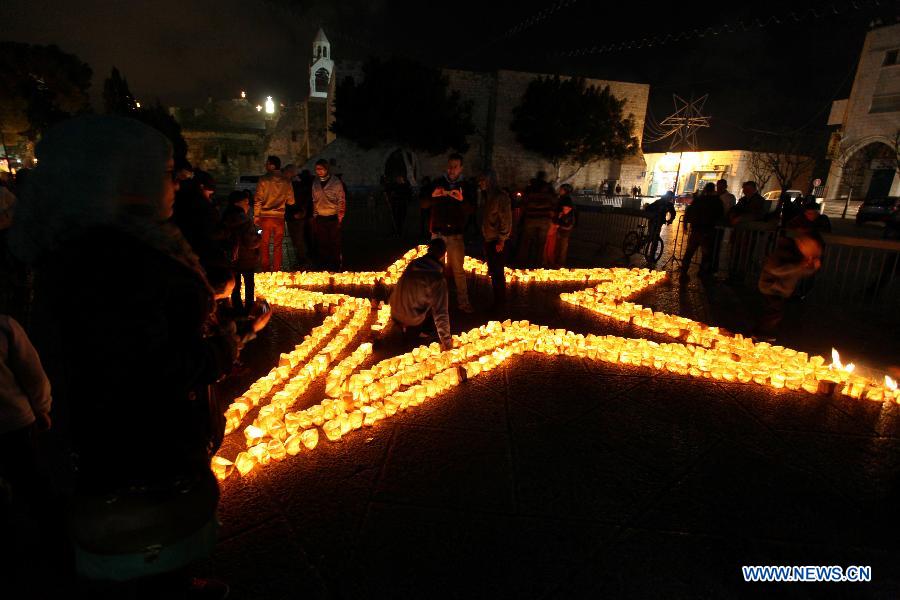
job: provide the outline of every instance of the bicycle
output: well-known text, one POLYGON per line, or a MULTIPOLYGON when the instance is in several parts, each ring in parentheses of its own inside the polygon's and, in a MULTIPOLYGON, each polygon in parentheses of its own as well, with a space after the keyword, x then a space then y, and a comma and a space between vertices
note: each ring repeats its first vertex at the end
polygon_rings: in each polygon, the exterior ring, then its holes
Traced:
POLYGON ((622 249, 626 259, 639 252, 643 255, 648 263, 656 263, 663 254, 664 242, 657 233, 655 248, 652 243, 651 236, 646 232, 647 224, 640 224, 636 231, 631 231, 627 233, 623 240, 622 249))

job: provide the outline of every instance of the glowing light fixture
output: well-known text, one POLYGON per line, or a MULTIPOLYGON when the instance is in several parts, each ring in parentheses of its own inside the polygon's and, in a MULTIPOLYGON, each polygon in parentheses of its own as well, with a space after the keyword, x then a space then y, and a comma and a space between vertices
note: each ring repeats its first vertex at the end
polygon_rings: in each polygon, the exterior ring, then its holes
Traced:
POLYGON ((274 114, 275 110, 275 104, 272 97, 268 95, 265 102, 265 112, 268 114, 274 114))

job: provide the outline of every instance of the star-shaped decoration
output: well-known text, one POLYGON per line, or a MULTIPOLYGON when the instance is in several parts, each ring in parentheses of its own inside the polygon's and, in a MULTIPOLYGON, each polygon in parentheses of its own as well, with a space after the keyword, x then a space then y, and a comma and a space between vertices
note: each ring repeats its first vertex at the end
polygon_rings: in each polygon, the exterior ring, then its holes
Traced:
MULTIPOLYGON (((290 352, 281 355, 277 366, 250 386, 226 411, 226 435, 242 432, 246 449, 232 459, 219 455, 213 458, 212 467, 219 480, 229 477, 236 469, 243 476, 262 466, 315 448, 323 436, 330 442, 417 406, 521 354, 535 352, 653 368, 687 376, 829 394, 837 387, 845 395, 877 401, 900 401, 896 383, 886 377, 883 384, 854 373, 851 365, 842 365, 836 355, 828 365, 825 358, 753 340, 679 316, 657 312, 629 301, 631 297, 668 277, 665 272, 642 269, 613 268, 534 270, 505 269, 510 284, 538 282, 569 283, 582 289, 559 295, 563 302, 670 337, 671 343, 659 343, 645 339, 581 334, 522 321, 492 321, 454 337, 454 348, 443 352, 436 342, 360 369, 372 354, 372 339, 385 334, 390 322, 390 306, 348 294, 321 292, 314 288, 389 285, 395 283, 411 260, 426 253, 425 245, 411 250, 384 271, 333 273, 258 273, 257 290, 274 305, 304 310, 326 307, 333 311, 290 352), (325 399, 300 410, 295 405, 315 381, 325 376, 325 399), (246 416, 258 407, 253 423, 245 424, 246 416)), ((486 263, 466 256, 464 269, 475 276, 488 276, 486 263)))

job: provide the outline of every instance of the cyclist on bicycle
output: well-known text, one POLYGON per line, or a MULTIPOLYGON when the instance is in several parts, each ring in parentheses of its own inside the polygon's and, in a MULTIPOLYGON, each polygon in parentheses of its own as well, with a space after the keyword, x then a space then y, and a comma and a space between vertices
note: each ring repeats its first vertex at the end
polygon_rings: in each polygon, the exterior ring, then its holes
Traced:
POLYGON ((649 256, 656 257, 656 247, 661 231, 663 224, 671 225, 676 216, 674 204, 674 192, 669 189, 665 194, 655 201, 646 206, 644 210, 647 212, 649 220, 648 226, 649 230, 649 237, 651 246, 649 256), (665 219, 668 214, 669 218, 665 219))

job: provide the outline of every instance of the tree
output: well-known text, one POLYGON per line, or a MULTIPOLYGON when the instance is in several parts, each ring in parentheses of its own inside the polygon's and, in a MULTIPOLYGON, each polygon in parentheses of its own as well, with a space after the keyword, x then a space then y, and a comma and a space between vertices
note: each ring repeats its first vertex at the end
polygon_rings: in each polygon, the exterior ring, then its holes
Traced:
POLYGON ((106 114, 131 116, 134 112, 138 110, 137 103, 128 86, 127 78, 123 78, 117 68, 113 67, 111 73, 110 77, 104 81, 103 97, 106 114))
POLYGON ((88 111, 90 107, 88 94, 92 73, 91 69, 76 56, 64 52, 54 45, 46 46, 7 42, 0 42, 0 134, 11 137, 24 136, 34 142, 47 127, 70 116, 88 111))
POLYGON ((748 169, 756 182, 760 191, 764 190, 768 182, 772 176, 772 172, 765 159, 763 153, 754 151, 750 154, 749 158, 748 169))
POLYGON ((334 120, 331 131, 368 149, 382 143, 393 143, 434 155, 453 150, 464 152, 470 147, 465 137, 475 132, 471 117, 471 103, 462 101, 458 92, 449 90, 447 78, 440 71, 403 58, 392 58, 383 62, 373 58, 363 67, 364 79, 359 83, 348 77, 337 86, 335 98, 334 120))
POLYGON ((635 136, 633 115, 623 116, 625 100, 616 98, 607 86, 599 89, 595 86, 587 86, 583 78, 564 79, 555 77, 537 77, 529 85, 520 103, 513 111, 514 117, 510 127, 523 147, 542 156, 555 167, 557 180, 570 180, 586 165, 592 162, 609 159, 620 160, 637 152, 639 144, 635 136), (561 170, 564 163, 575 164, 575 170, 566 177, 562 177, 561 170))
POLYGON ((169 139, 173 147, 173 157, 175 161, 186 160, 187 152, 187 143, 183 136, 181 127, 175 118, 157 100, 156 104, 150 107, 144 107, 137 109, 129 116, 138 120, 159 131, 169 139))
POLYGON ((781 190, 791 189, 796 181, 802 177, 810 175, 817 162, 816 154, 826 145, 821 135, 806 134, 795 131, 772 131, 770 132, 759 132, 754 144, 756 149, 753 153, 759 168, 767 171, 776 179, 781 190))

